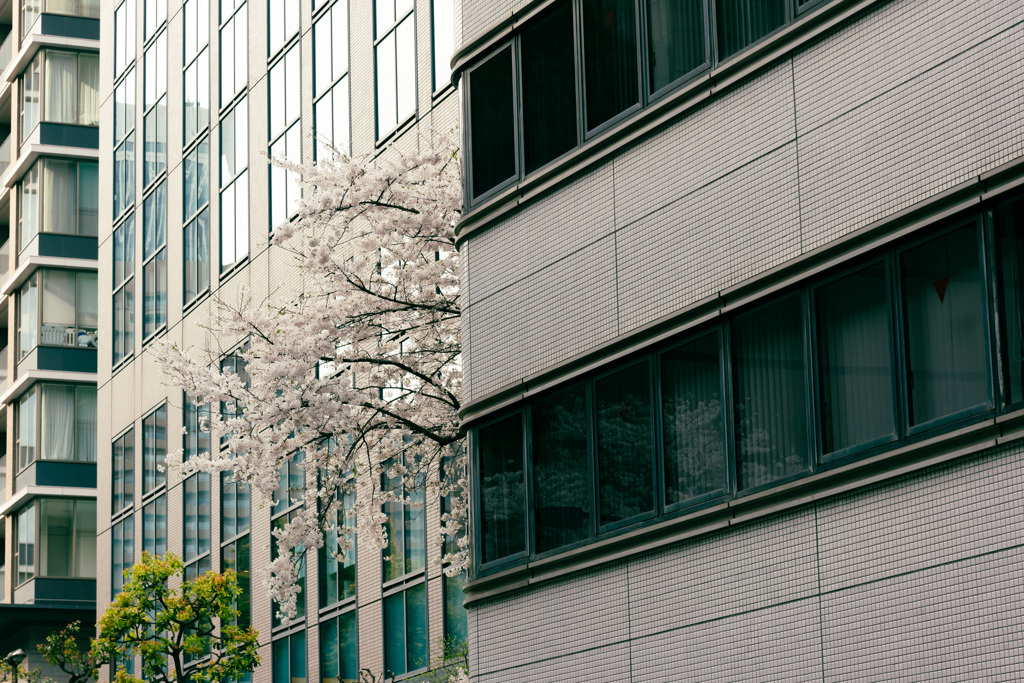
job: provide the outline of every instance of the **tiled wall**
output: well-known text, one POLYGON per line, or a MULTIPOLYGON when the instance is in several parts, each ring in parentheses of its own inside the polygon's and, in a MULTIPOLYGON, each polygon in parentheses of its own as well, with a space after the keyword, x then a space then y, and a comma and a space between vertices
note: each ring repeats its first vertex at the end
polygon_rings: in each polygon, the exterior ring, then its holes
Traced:
POLYGON ((1024 574, 1019 570, 1024 556, 1024 443, 1017 442, 734 528, 682 542, 481 603, 472 608, 474 680, 491 682, 757 680, 1012 680, 1024 675, 1024 574))
MULTIPOLYGON (((1024 8, 1017 0, 959 3, 946 0, 897 0, 881 3, 686 114, 678 120, 466 240, 463 306, 467 327, 465 400, 469 401, 501 389, 885 217, 1024 154, 1024 8), (510 305, 518 312, 513 324, 510 305)), ((511 10, 508 2, 469 1, 462 9, 464 35, 467 39, 511 10)))

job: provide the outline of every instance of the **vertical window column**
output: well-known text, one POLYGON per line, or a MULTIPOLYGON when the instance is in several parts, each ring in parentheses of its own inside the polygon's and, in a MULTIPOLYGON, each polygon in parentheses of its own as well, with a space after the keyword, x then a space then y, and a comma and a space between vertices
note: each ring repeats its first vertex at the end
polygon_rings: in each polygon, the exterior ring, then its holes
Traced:
MULTIPOLYGON (((296 44, 271 67, 269 75, 269 104, 270 156, 296 163, 302 163, 301 136, 300 45, 296 44)), ((270 171, 271 204, 270 209, 271 229, 289 220, 296 213, 301 193, 299 174, 271 164, 270 171)))
POLYGON ((167 185, 165 180, 145 199, 143 210, 143 338, 144 342, 165 327, 167 319, 167 267, 166 244, 167 185))
POLYGON ((211 530, 211 506, 210 473, 200 472, 186 479, 184 483, 184 546, 185 576, 186 580, 192 580, 211 570, 210 548, 211 530))
POLYGON ((209 251, 209 138, 204 138, 188 153, 183 162, 184 170, 183 177, 184 215, 186 220, 183 238, 184 260, 184 301, 186 306, 208 289, 210 282, 209 251))
POLYGON ((343 154, 348 154, 350 149, 350 136, 349 109, 347 0, 339 0, 318 18, 314 25, 314 66, 315 86, 314 125, 317 141, 316 151, 318 159, 328 158, 333 148, 343 154))
POLYGON ((249 251, 249 190, 247 169, 248 161, 248 127, 247 100, 244 98, 222 118, 220 129, 221 154, 220 173, 221 220, 220 233, 220 272, 227 271, 247 256, 249 251))
POLYGON ((246 483, 235 480, 231 472, 222 472, 221 478, 221 570, 231 570, 235 572, 240 591, 235 603, 235 608, 238 613, 237 618, 233 620, 234 625, 245 627, 251 624, 250 545, 250 537, 249 533, 251 520, 249 487, 246 483))
POLYGON ((114 269, 113 278, 114 291, 113 296, 113 362, 115 366, 134 353, 134 277, 135 243, 134 214, 127 217, 113 232, 114 269))
POLYGON ((410 0, 374 0, 374 38, 377 140, 385 138, 399 125, 415 113, 417 107, 414 2, 410 0))

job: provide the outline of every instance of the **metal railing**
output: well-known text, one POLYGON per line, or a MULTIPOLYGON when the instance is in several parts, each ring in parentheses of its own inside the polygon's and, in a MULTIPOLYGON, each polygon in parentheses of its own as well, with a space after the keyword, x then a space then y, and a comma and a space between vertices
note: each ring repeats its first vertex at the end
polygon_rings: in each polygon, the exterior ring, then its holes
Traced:
POLYGON ((0 73, 4 72, 11 62, 13 58, 14 41, 13 38, 14 36, 13 31, 10 31, 7 36, 0 45, 0 73))

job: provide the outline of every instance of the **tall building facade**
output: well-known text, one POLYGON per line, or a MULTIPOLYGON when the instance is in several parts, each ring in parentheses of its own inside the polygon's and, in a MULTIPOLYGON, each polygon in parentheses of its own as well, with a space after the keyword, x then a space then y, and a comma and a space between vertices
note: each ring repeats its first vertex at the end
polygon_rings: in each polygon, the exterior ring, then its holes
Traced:
POLYGON ((24 666, 41 668, 44 674, 60 675, 44 663, 35 647, 46 635, 77 619, 88 625, 94 621, 96 574, 97 353, 105 344, 98 325, 97 284, 100 0, 17 0, 0 6, 0 131, 0 254, 0 427, 3 431, 0 474, 0 657, 19 648, 28 654, 24 666))
POLYGON ((268 682, 354 681, 360 669, 404 675, 424 671, 442 636, 465 640, 460 583, 442 579, 439 549, 427 537, 440 524, 439 502, 388 510, 397 537, 407 542, 387 553, 357 547, 354 558, 344 562, 311 548, 305 554, 298 620, 281 625, 257 573, 273 559, 272 529, 285 525, 302 501, 296 495, 307 475, 299 460, 283 467, 277 506, 255 507, 244 484, 202 473, 184 479, 160 468, 166 454, 182 449, 185 457, 218 447, 201 428, 205 409, 166 384, 156 358, 165 343, 202 353, 214 349, 223 372, 246 372, 238 352, 246 339, 212 338, 207 331, 218 299, 234 302, 244 289, 256 297, 298 295, 300 282, 289 257, 269 245, 273 227, 293 218, 301 190, 293 174, 268 164, 268 155, 310 162, 331 153, 330 146, 359 155, 386 154, 389 144, 410 148, 432 144, 434 131, 447 132, 456 126, 458 106, 448 67, 453 49, 453 5, 442 0, 351 2, 344 0, 122 0, 103 3, 100 78, 100 225, 99 326, 110 342, 101 349, 98 374, 99 431, 97 608, 101 611, 122 588, 122 573, 145 552, 181 556, 190 576, 209 570, 235 569, 241 578, 240 620, 258 629, 262 663, 251 680, 268 682))
POLYGON ((463 272, 465 424, 471 433, 475 573, 466 587, 474 681, 889 680, 1005 680, 1021 677, 1022 516, 1022 268, 1024 264, 1024 11, 1014 0, 967 4, 932 0, 465 0, 458 18, 454 66, 463 104, 465 209, 458 233, 463 272))

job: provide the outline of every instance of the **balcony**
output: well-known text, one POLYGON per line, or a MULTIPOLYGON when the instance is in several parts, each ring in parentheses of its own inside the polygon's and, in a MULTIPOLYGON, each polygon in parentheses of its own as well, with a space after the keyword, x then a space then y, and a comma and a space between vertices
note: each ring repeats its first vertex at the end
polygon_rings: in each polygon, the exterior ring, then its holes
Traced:
POLYGON ((0 349, 0 395, 8 388, 8 349, 5 345, 4 349, 0 349))
POLYGON ((4 73, 14 57, 14 48, 13 31, 11 31, 0 45, 0 73, 4 73))
POLYGON ((12 136, 9 135, 0 146, 0 179, 7 172, 12 162, 11 148, 12 144, 12 136))

